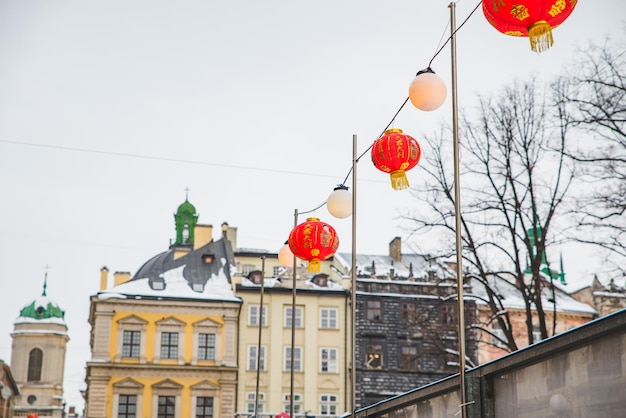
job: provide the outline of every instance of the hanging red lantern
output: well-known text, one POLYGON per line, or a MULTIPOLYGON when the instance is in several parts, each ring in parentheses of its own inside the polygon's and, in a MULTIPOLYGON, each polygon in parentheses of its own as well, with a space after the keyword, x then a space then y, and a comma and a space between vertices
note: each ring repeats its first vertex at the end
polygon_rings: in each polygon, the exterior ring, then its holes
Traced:
POLYGON ((394 128, 386 131, 374 144, 371 150, 372 160, 377 169, 390 174, 391 181, 393 189, 398 190, 409 188, 409 183, 405 172, 416 166, 421 156, 421 150, 417 141, 409 135, 403 134, 401 129, 394 128))
POLYGON ((529 37, 532 51, 542 52, 550 48, 553 43, 552 30, 558 26, 570 15, 577 3, 578 0, 482 0, 484 14, 489 23, 500 32, 510 36, 529 37))
POLYGON ((288 243, 290 249, 296 257, 309 261, 308 272, 312 273, 320 271, 321 261, 325 260, 334 255, 338 248, 339 242, 335 229, 330 225, 321 221, 317 218, 308 218, 306 221, 294 227, 289 236, 288 243))

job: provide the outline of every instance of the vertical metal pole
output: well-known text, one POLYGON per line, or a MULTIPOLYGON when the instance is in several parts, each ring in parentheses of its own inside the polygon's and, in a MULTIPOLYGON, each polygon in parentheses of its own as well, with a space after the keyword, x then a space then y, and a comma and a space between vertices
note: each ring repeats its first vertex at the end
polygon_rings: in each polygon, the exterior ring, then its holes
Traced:
POLYGON ((357 135, 353 135, 352 181, 352 217, 351 270, 351 349, 352 353, 351 362, 351 406, 352 416, 355 417, 356 403, 356 279, 357 275, 356 268, 356 218, 357 210, 356 206, 357 178, 356 168, 357 162, 357 135))
POLYGON ((459 157, 458 118, 457 85, 456 39, 456 29, 455 2, 450 2, 451 52, 452 101, 453 135, 454 171, 455 217, 456 257, 457 294, 459 362, 460 378, 461 418, 466 418, 465 368, 466 363, 465 354, 465 338, 463 284, 462 255, 462 238, 460 204, 460 180, 459 157))
MULTIPOLYGON (((293 268, 292 291, 292 301, 291 324, 291 347, 290 370, 290 409, 289 413, 291 418, 294 418, 294 369, 295 347, 295 333, 296 311, 296 298, 297 260, 294 254, 293 261, 293 268)), ((298 210, 294 209, 294 229, 298 223, 298 210)))
POLYGON ((263 317, 264 282, 265 256, 261 256, 262 263, 261 272, 260 305, 258 338, 257 353, 257 367, 256 382, 255 403, 255 407, 254 414, 255 418, 258 418, 259 391, 260 375, 261 343, 262 345, 262 328, 264 316, 263 317))

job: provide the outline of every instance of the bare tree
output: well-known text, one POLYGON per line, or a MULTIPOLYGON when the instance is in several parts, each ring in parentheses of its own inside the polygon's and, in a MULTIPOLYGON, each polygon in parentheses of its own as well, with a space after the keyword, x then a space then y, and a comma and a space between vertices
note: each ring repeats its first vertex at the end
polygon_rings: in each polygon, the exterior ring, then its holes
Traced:
POLYGON ((571 149, 568 156, 577 162, 580 177, 588 186, 582 189, 573 211, 576 219, 572 226, 570 235, 580 242, 592 244, 607 250, 608 260, 615 260, 622 265, 626 260, 626 75, 626 46, 623 41, 621 45, 607 40, 602 46, 590 44, 562 77, 553 84, 553 90, 561 105, 568 113, 568 121, 571 127, 580 132, 578 146, 571 149))
MULTIPOLYGON (((472 278, 473 286, 485 286, 483 301, 491 313, 488 323, 475 325, 499 340, 498 344, 516 351, 518 343, 515 339, 509 314, 492 282, 495 277, 507 280, 516 287, 524 302, 528 345, 533 343, 533 325, 537 325, 543 339, 550 335, 541 297, 556 272, 548 266, 547 250, 554 241, 552 230, 561 213, 561 206, 574 179, 572 161, 564 158, 568 123, 564 110, 543 97, 534 80, 505 88, 499 96, 479 97, 479 108, 474 120, 464 116, 460 127, 461 203, 461 217, 464 265, 472 278), (504 338, 490 330, 495 324, 503 332, 504 338), (533 324, 535 317, 539 324, 533 324)), ((404 216, 416 234, 428 233, 422 237, 440 237, 431 252, 438 251, 441 256, 451 256, 454 252, 454 203, 451 142, 448 132, 443 132, 437 136, 428 138, 420 168, 426 172, 426 185, 410 189, 418 201, 416 210, 404 216)))

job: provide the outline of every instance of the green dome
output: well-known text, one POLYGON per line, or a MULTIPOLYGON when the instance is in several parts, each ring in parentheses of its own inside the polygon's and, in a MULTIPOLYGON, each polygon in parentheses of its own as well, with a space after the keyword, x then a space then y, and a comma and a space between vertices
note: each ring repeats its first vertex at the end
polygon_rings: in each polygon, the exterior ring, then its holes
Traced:
POLYGON ((36 319, 40 319, 57 318, 64 319, 65 312, 54 302, 44 295, 42 295, 26 306, 20 311, 20 317, 36 319))
POLYGON ((187 215, 192 216, 196 214, 196 208, 187 200, 179 206, 177 210, 177 215, 181 216, 182 215, 187 215))

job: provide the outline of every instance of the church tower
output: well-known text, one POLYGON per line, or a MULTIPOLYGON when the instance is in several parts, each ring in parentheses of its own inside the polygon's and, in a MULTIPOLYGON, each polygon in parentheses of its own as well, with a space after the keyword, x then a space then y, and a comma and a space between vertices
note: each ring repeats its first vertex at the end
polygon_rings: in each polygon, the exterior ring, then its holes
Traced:
POLYGON ((187 199, 178 208, 176 213, 174 214, 176 231, 176 237, 174 245, 193 245, 194 241, 195 227, 198 220, 198 215, 196 212, 196 208, 187 199))
POLYGON ((40 418, 46 417, 59 418, 64 417, 63 383, 66 348, 69 339, 67 326, 64 319, 64 311, 46 295, 47 279, 47 274, 41 295, 22 309, 14 324, 14 330, 11 334, 12 340, 12 348, 11 367, 16 383, 20 386, 21 398, 17 399, 15 407, 16 416, 26 416, 33 413, 40 418))

